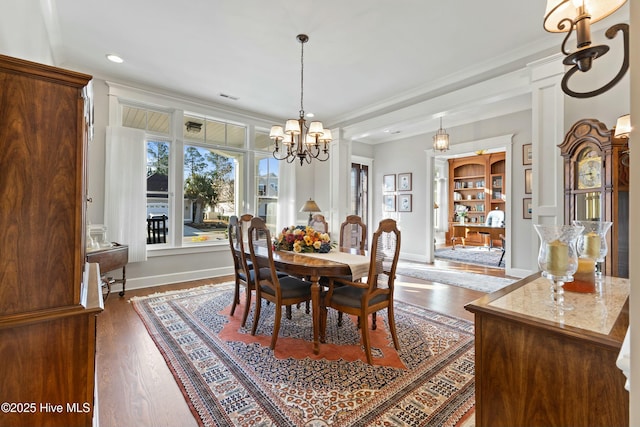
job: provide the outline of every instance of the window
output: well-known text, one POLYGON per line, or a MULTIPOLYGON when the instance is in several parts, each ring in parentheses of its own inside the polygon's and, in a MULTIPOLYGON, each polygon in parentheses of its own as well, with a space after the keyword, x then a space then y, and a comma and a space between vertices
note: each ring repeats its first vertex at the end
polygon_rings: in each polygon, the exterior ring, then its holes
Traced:
POLYGON ((156 244, 169 241, 169 221, 166 221, 170 216, 169 181, 170 145, 168 141, 152 140, 147 140, 147 220, 164 217, 165 221, 165 226, 163 230, 158 230, 163 238, 159 239, 148 239, 148 244, 156 244))
MULTIPOLYGON (((147 178, 146 205, 147 223, 157 224, 152 219, 164 218, 166 224, 160 232, 167 238, 158 245, 148 239, 148 245, 161 246, 189 246, 207 244, 228 244, 226 232, 229 217, 242 211, 244 197, 247 148, 247 126, 189 113, 185 114, 180 110, 165 112, 142 107, 121 104, 121 126, 143 129, 147 132, 146 146, 147 150, 146 174, 147 178), (182 129, 172 129, 171 123, 175 123, 175 113, 180 115, 183 125, 182 129)), ((276 178, 268 176, 261 191, 259 208, 265 212, 264 218, 275 223, 276 205, 264 206, 277 199, 277 164, 265 166, 271 173, 275 168, 276 178)))
POLYGON ((229 216, 236 214, 237 188, 237 176, 243 162, 244 154, 201 146, 186 144, 184 148, 184 223, 183 244, 194 244, 206 242, 227 241, 226 232, 229 216))
POLYGON ((279 170, 279 161, 274 158, 269 154, 256 154, 256 169, 255 173, 256 185, 256 197, 257 215, 264 220, 272 233, 276 233, 277 204, 278 200, 279 170))

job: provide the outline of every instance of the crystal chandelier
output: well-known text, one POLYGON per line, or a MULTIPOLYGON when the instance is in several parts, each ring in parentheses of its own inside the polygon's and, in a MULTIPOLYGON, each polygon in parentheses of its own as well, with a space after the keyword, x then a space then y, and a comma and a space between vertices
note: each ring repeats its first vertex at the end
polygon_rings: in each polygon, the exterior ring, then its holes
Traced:
POLYGON ((288 119, 284 127, 277 125, 272 126, 270 133, 270 138, 274 140, 274 145, 273 156, 278 160, 286 160, 289 164, 297 158, 302 166, 303 162, 311 163, 312 159, 316 159, 320 161, 326 161, 329 157, 329 143, 333 140, 330 129, 324 129, 322 122, 318 121, 312 121, 307 126, 303 104, 304 62, 304 45, 310 38, 304 34, 298 34, 297 39, 301 44, 301 89, 299 119, 288 119))
POLYGON ((447 151, 449 148, 449 136, 446 132, 446 130, 442 128, 442 117, 440 117, 440 127, 437 132, 433 137, 433 146, 434 150, 437 150, 443 152, 447 151))

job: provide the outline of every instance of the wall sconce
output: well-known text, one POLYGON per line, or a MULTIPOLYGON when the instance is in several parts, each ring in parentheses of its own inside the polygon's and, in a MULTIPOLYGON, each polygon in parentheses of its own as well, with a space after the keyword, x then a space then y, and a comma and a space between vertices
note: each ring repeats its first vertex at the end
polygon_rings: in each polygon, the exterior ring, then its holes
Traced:
POLYGON ((619 31, 623 33, 624 55, 622 67, 611 81, 600 88, 589 92, 575 92, 568 88, 568 81, 576 71, 586 72, 590 70, 594 60, 606 54, 610 50, 608 45, 591 45, 591 36, 590 25, 612 14, 624 4, 627 0, 548 0, 544 20, 544 29, 550 32, 568 32, 563 42, 561 48, 562 53, 566 56, 562 63, 573 67, 566 72, 562 80, 561 87, 567 95, 578 98, 586 98, 596 96, 607 91, 616 84, 624 76, 629 66, 629 25, 622 23, 616 24, 609 28, 605 34, 608 39, 612 39, 619 31), (575 28, 578 48, 573 52, 567 51, 566 44, 575 28))

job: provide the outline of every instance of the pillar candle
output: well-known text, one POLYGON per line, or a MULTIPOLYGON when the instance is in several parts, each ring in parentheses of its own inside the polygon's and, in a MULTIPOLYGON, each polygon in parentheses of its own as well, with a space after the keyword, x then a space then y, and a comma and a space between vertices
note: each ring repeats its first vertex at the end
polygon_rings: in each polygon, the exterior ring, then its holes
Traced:
POLYGON ((590 258, 594 259, 598 259, 600 254, 601 240, 599 235, 595 232, 589 232, 584 235, 584 246, 583 255, 590 258))
POLYGON ((569 250, 568 245, 558 240, 550 242, 547 246, 547 254, 546 258, 547 264, 547 271, 556 276, 564 276, 568 270, 569 264, 569 250))
POLYGON ((578 259, 578 267, 576 273, 593 273, 595 270, 595 260, 587 257, 581 257, 579 258, 578 259))

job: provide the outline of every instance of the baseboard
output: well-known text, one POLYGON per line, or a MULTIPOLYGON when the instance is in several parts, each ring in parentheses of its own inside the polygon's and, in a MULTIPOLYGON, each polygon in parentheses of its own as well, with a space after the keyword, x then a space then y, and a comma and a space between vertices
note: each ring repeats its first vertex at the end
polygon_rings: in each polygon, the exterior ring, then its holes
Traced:
MULTIPOLYGON (((206 279, 214 277, 218 277, 232 275, 234 274, 233 267, 220 267, 222 268, 209 269, 194 271, 190 271, 168 274, 127 279, 126 286, 126 290, 140 289, 163 285, 206 279)), ((113 285, 111 292, 118 292, 122 290, 122 284, 118 283, 113 285)))

